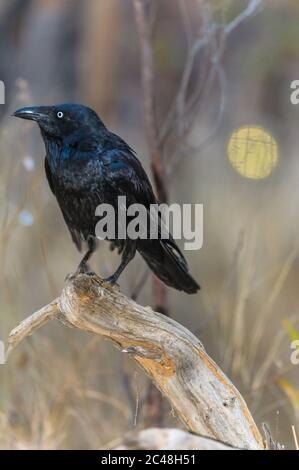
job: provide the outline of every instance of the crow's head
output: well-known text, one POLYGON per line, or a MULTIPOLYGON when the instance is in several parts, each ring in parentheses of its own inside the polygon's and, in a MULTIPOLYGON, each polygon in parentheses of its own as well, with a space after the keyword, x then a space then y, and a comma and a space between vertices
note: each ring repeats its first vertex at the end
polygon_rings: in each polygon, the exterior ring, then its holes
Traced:
POLYGON ((77 133, 83 135, 93 134, 102 129, 106 128, 96 113, 91 109, 85 106, 77 104, 59 104, 61 105, 49 106, 39 106, 27 107, 17 110, 13 115, 13 116, 37 122, 41 130, 44 137, 63 139, 68 138, 77 133))

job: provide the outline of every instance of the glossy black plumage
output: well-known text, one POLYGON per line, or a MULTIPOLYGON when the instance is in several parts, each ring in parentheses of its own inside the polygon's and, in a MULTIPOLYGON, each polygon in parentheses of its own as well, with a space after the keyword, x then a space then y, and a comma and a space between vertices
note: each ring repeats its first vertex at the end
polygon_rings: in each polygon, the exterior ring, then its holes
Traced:
MULTIPOLYGON (((131 148, 119 137, 108 130, 94 111, 82 105, 70 104, 24 108, 14 112, 15 116, 36 121, 39 125, 46 148, 45 169, 50 187, 57 200, 74 242, 80 252, 84 241, 89 247, 79 266, 79 270, 86 271, 88 259, 96 248, 95 227, 98 220, 95 214, 96 207, 101 203, 110 203, 117 209, 118 196, 126 196, 128 205, 134 203, 142 204, 147 208, 157 202, 147 175, 131 148)), ((172 238, 165 240, 139 239, 135 241, 128 239, 119 241, 116 237, 113 244, 122 254, 122 261, 116 272, 108 280, 115 282, 127 264, 134 257, 136 250, 140 253, 154 273, 167 285, 189 293, 194 293, 200 288, 189 273, 186 261, 172 238)))

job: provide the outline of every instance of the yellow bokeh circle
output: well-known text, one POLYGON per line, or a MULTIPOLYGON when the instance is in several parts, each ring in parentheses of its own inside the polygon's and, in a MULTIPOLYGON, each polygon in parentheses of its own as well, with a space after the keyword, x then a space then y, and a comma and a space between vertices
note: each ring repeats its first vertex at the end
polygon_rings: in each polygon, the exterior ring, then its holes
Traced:
POLYGON ((234 131, 229 139, 227 151, 229 160, 235 170, 244 177, 252 179, 260 179, 267 178, 272 172, 277 164, 279 156, 277 141, 274 138, 269 132, 260 127, 250 126, 244 126, 234 131))

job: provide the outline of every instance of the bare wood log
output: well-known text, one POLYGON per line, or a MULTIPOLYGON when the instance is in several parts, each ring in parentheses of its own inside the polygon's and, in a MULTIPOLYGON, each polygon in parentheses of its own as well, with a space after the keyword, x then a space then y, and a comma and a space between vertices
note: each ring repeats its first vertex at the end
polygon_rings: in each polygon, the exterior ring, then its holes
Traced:
POLYGON ((184 423, 189 431, 226 443, 234 447, 250 449, 264 449, 263 439, 241 395, 231 382, 208 355, 201 343, 192 333, 175 321, 154 311, 149 307, 140 306, 120 292, 118 288, 106 283, 96 276, 80 275, 69 278, 59 298, 24 321, 10 333, 8 340, 10 350, 17 346, 23 339, 50 319, 56 318, 65 324, 103 337, 113 342, 120 350, 129 354, 149 376, 171 404, 175 412, 184 423))
POLYGON ((240 450, 209 438, 203 437, 189 433, 180 429, 172 428, 151 428, 143 430, 129 433, 121 439, 108 449, 119 450, 183 450, 240 450))

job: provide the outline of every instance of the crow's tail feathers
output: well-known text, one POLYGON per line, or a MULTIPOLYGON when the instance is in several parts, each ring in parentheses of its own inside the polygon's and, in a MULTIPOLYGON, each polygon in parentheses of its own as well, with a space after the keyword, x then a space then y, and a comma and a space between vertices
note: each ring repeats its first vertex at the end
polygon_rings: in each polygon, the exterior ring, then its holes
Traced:
POLYGON ((189 272, 187 263, 183 255, 175 243, 172 239, 151 240, 151 248, 146 250, 140 250, 141 254, 155 275, 162 280, 165 284, 178 290, 184 291, 190 294, 196 293, 201 288, 189 273, 189 272))

